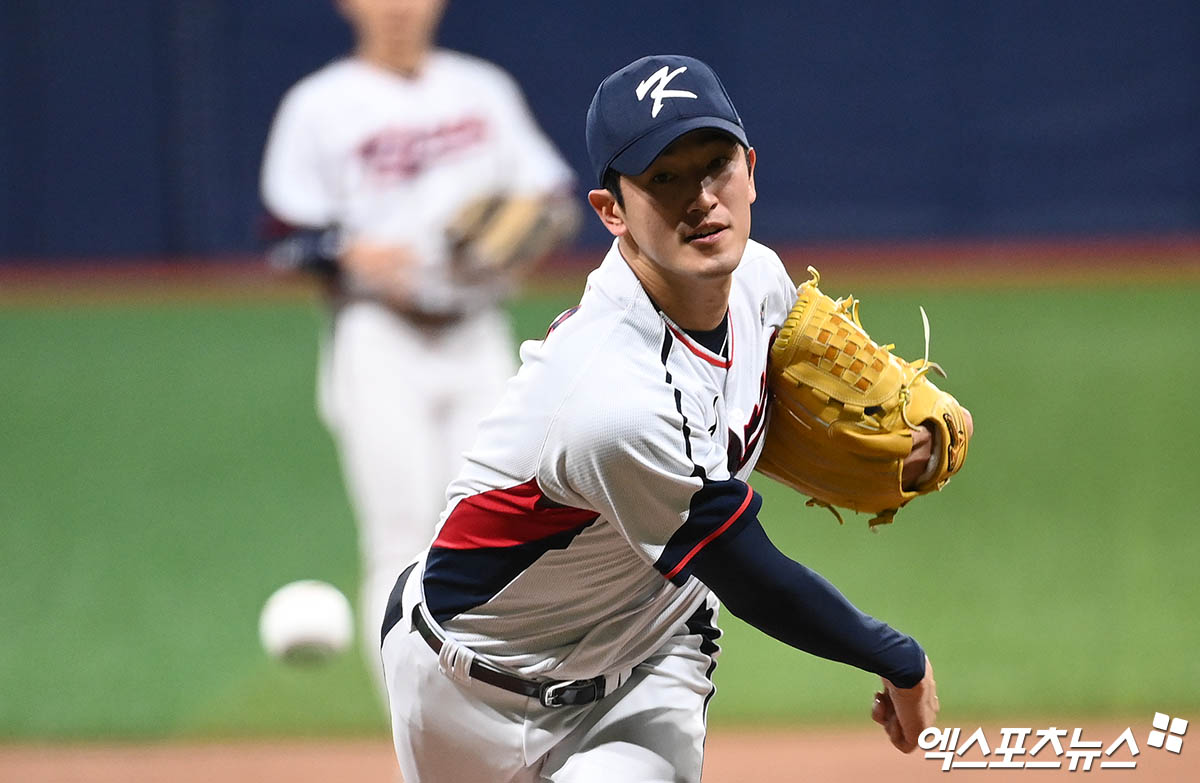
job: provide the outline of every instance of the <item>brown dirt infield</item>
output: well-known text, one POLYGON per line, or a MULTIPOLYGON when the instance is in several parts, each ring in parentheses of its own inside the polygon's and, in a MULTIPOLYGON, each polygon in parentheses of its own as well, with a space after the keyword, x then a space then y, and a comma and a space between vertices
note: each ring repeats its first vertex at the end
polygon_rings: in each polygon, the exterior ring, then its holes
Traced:
MULTIPOLYGON (((1079 775, 1111 782, 1177 783, 1200 780, 1200 746, 1192 749, 1186 739, 1179 755, 1145 746, 1148 719, 1125 722, 1062 724, 1069 730, 1081 725, 1083 740, 1101 740, 1106 747, 1131 725, 1142 752, 1134 759, 1125 747, 1113 754, 1111 760, 1137 761, 1136 769, 1100 769, 1101 756, 1088 771, 1069 772, 1069 756, 1051 757, 1047 748, 1037 758, 1063 762, 1063 769, 952 769, 943 773, 940 760, 923 758, 922 750, 906 757, 893 750, 879 730, 773 729, 713 730, 707 744, 704 783, 795 782, 847 783, 880 779, 891 782, 981 780, 997 783, 1079 775)), ((220 742, 141 745, 0 745, 0 781, 7 783, 187 783, 317 783, 351 781, 358 783, 401 783, 387 739, 370 740, 291 740, 275 742, 220 742)), ((999 742, 999 725, 985 724, 986 737, 993 746, 999 742)), ((962 759, 981 759, 976 748, 962 759)), ((976 727, 964 725, 963 739, 976 727)))

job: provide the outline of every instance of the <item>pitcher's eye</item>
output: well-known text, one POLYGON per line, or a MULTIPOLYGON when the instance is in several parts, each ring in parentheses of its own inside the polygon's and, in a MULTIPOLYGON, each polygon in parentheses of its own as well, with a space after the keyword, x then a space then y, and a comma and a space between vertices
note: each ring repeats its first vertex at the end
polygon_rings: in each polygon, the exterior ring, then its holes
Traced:
POLYGON ((670 172, 658 172, 651 177, 651 183, 656 184, 667 184, 671 182, 675 179, 675 175, 670 172))
POLYGON ((720 156, 715 158, 709 163, 709 171, 718 171, 723 169, 731 162, 731 158, 724 156, 720 156))

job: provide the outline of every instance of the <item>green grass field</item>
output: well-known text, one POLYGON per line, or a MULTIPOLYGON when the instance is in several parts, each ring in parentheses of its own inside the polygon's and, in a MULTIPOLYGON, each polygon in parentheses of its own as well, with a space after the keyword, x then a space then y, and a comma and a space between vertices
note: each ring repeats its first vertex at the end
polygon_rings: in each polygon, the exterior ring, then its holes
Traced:
MULTIPOLYGON (((356 594, 354 530, 330 440, 317 422, 313 402, 315 338, 323 316, 308 302, 244 302, 0 307, 0 737, 11 739, 379 733, 386 726, 359 657, 350 655, 322 670, 287 670, 265 659, 256 640, 257 611, 274 587, 296 578, 322 578, 356 594)), ((1194 515, 1200 427, 1187 401, 1200 385, 1198 289, 1190 284, 1088 289, 862 291, 864 324, 908 357, 921 353, 919 302, 933 321, 932 356, 951 372, 946 387, 972 408, 978 428, 967 469, 944 491, 901 511, 894 526, 871 533, 861 515, 839 528, 832 516, 762 477, 755 484, 765 496, 764 523, 783 549, 830 578, 860 606, 922 639, 936 664, 945 722, 976 716, 1020 718, 1193 711, 1200 706, 1200 539, 1194 515)), ((868 711, 874 677, 790 650, 727 617, 713 723, 859 720, 868 711)), ((542 294, 513 307, 519 335, 537 338, 570 298, 542 294)))

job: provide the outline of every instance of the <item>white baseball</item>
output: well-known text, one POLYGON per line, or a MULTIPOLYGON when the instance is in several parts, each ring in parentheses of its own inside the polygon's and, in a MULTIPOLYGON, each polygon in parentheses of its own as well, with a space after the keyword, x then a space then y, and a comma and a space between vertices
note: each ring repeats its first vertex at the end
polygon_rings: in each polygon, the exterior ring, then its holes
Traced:
POLYGON ((269 597, 262 610, 259 623, 260 639, 265 650, 273 658, 292 663, 321 662, 346 650, 352 639, 352 614, 349 602, 343 593, 331 584, 316 580, 301 580, 284 585, 269 597))

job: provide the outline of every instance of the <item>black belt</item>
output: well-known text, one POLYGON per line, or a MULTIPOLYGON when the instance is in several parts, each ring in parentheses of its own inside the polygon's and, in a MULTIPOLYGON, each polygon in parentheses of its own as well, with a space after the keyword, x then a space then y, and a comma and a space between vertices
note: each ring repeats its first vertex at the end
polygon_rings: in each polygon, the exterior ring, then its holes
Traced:
POLYGON ((393 313, 417 327, 433 329, 441 329, 461 323, 467 317, 467 312, 455 310, 449 311, 438 311, 424 310, 414 306, 391 302, 381 298, 364 294, 344 293, 339 297, 335 298, 335 303, 350 303, 360 301, 368 301, 381 304, 393 313))
MULTIPOLYGON (((588 680, 556 681, 532 681, 503 671, 477 659, 470 665, 469 674, 471 678, 511 692, 538 699, 543 706, 554 707, 587 705, 600 699, 605 695, 606 679, 603 675, 588 680)), ((425 640, 433 651, 440 654, 444 642, 428 624, 419 604, 412 609, 413 626, 425 640)))

